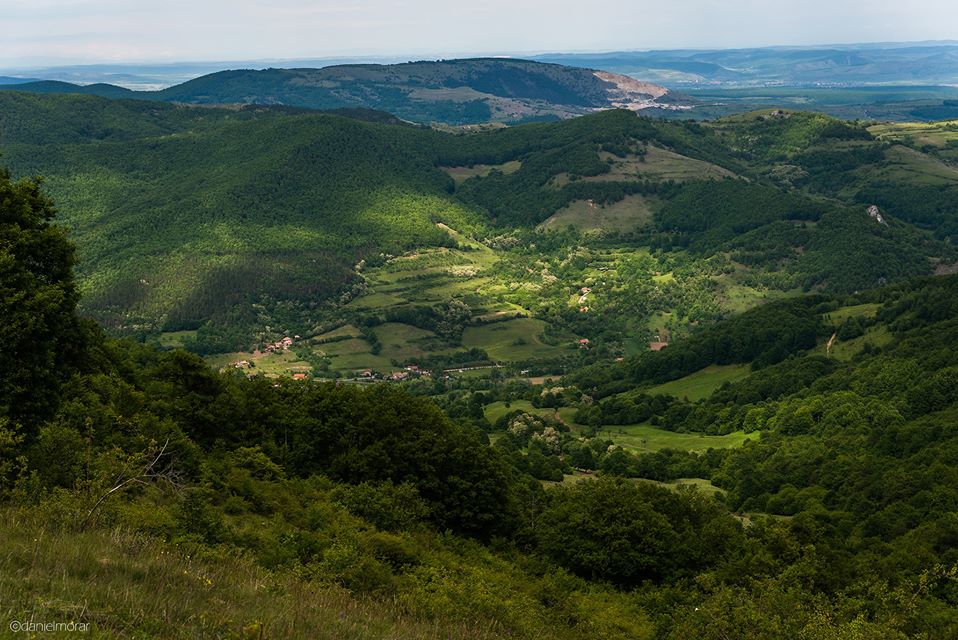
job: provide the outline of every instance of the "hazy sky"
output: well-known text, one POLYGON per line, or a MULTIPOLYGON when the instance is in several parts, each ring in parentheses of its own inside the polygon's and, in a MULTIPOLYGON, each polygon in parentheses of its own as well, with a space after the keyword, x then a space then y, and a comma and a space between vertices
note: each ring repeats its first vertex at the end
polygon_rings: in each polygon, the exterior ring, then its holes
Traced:
POLYGON ((372 55, 430 55, 671 48, 723 48, 786 44, 807 44, 958 39, 958 3, 954 0, 645 0, 357 0, 277 0, 270 2, 247 0, 0 0, 0 64, 4 66, 77 62, 227 60, 372 55))

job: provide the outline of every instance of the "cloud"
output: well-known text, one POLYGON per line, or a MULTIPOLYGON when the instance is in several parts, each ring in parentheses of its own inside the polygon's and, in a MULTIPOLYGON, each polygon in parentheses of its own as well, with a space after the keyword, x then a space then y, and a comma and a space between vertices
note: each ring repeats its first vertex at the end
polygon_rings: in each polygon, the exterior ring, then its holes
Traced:
POLYGON ((231 0, 4 0, 0 64, 8 65, 24 59, 127 60, 134 62, 168 59, 187 60, 293 58, 367 54, 438 55, 449 53, 508 53, 629 49, 742 47, 781 44, 893 41, 954 38, 958 9, 950 0, 925 0, 921 11, 906 3, 857 0, 809 0, 787 3, 753 0, 591 0, 485 0, 481 2, 366 0, 276 0, 272 2, 231 0))

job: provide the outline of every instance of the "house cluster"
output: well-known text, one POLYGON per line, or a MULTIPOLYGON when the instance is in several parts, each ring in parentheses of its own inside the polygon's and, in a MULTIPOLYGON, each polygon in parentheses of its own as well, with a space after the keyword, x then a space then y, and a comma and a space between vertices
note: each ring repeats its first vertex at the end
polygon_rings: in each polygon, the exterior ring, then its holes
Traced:
POLYGON ((401 370, 392 372, 388 375, 384 375, 376 371, 369 369, 364 370, 359 373, 358 378, 365 380, 380 380, 401 381, 413 378, 426 377, 430 377, 430 372, 421 370, 417 365, 408 365, 401 370))
POLYGON ((591 293, 591 288, 587 287, 582 287, 580 290, 580 295, 578 299, 578 302, 580 306, 579 313, 586 313, 589 311, 589 307, 585 304, 587 300, 589 293, 591 293))
MULTIPOLYGON (((282 339, 274 343, 268 344, 264 347, 264 352, 269 353, 288 351, 294 342, 294 339, 287 336, 282 339)), ((295 339, 299 339, 301 337, 297 335, 295 339)))
POLYGON ((228 366, 238 369, 252 369, 255 365, 251 361, 247 360, 238 360, 240 361, 231 362, 228 366))

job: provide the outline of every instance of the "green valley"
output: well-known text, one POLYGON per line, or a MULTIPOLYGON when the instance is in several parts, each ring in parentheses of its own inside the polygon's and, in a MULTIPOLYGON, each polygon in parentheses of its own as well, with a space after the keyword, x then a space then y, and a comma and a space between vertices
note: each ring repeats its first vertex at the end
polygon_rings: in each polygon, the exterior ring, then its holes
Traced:
POLYGON ((185 346, 222 364, 247 360, 269 375, 353 376, 368 369, 388 375, 410 365, 444 368, 501 365, 534 372, 559 373, 592 361, 627 356, 763 302, 812 290, 848 292, 945 268, 957 257, 950 241, 951 214, 937 203, 956 185, 947 143, 917 148, 902 128, 858 126, 807 113, 765 112, 707 123, 654 121, 617 109, 562 122, 467 132, 438 131, 396 123, 365 111, 321 113, 266 107, 215 109, 73 95, 36 95, 0 92, 5 159, 18 174, 41 174, 78 246, 82 310, 118 333, 150 338, 165 346, 185 346), (267 352, 265 346, 295 335, 295 354, 267 352), (356 330, 348 339, 332 341, 329 333, 348 326, 356 330), (917 210, 900 194, 923 193, 917 210), (873 203, 882 211, 882 223, 866 213, 873 203))
POLYGON ((2 94, 6 158, 19 173, 44 173, 46 183, 0 175, 0 533, 8 544, 0 563, 1 610, 11 621, 75 620, 103 637, 294 637, 698 639, 781 638, 947 640, 958 631, 955 546, 958 276, 947 274, 954 263, 949 145, 920 148, 903 128, 867 127, 800 113, 760 113, 706 124, 658 122, 617 110, 553 124, 453 133, 340 115, 262 108, 214 109, 9 92, 2 94))

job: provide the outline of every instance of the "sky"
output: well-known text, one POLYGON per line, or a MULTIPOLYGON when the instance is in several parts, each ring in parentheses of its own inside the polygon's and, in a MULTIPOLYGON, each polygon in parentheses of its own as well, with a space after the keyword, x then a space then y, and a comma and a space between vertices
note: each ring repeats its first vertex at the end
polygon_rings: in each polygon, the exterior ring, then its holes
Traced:
POLYGON ((0 0, 0 67, 52 64, 287 59, 339 56, 398 56, 449 57, 465 54, 504 54, 685 48, 733 48, 757 46, 958 39, 958 3, 953 0, 802 0, 789 2, 776 0, 443 0, 53 0, 0 0))

